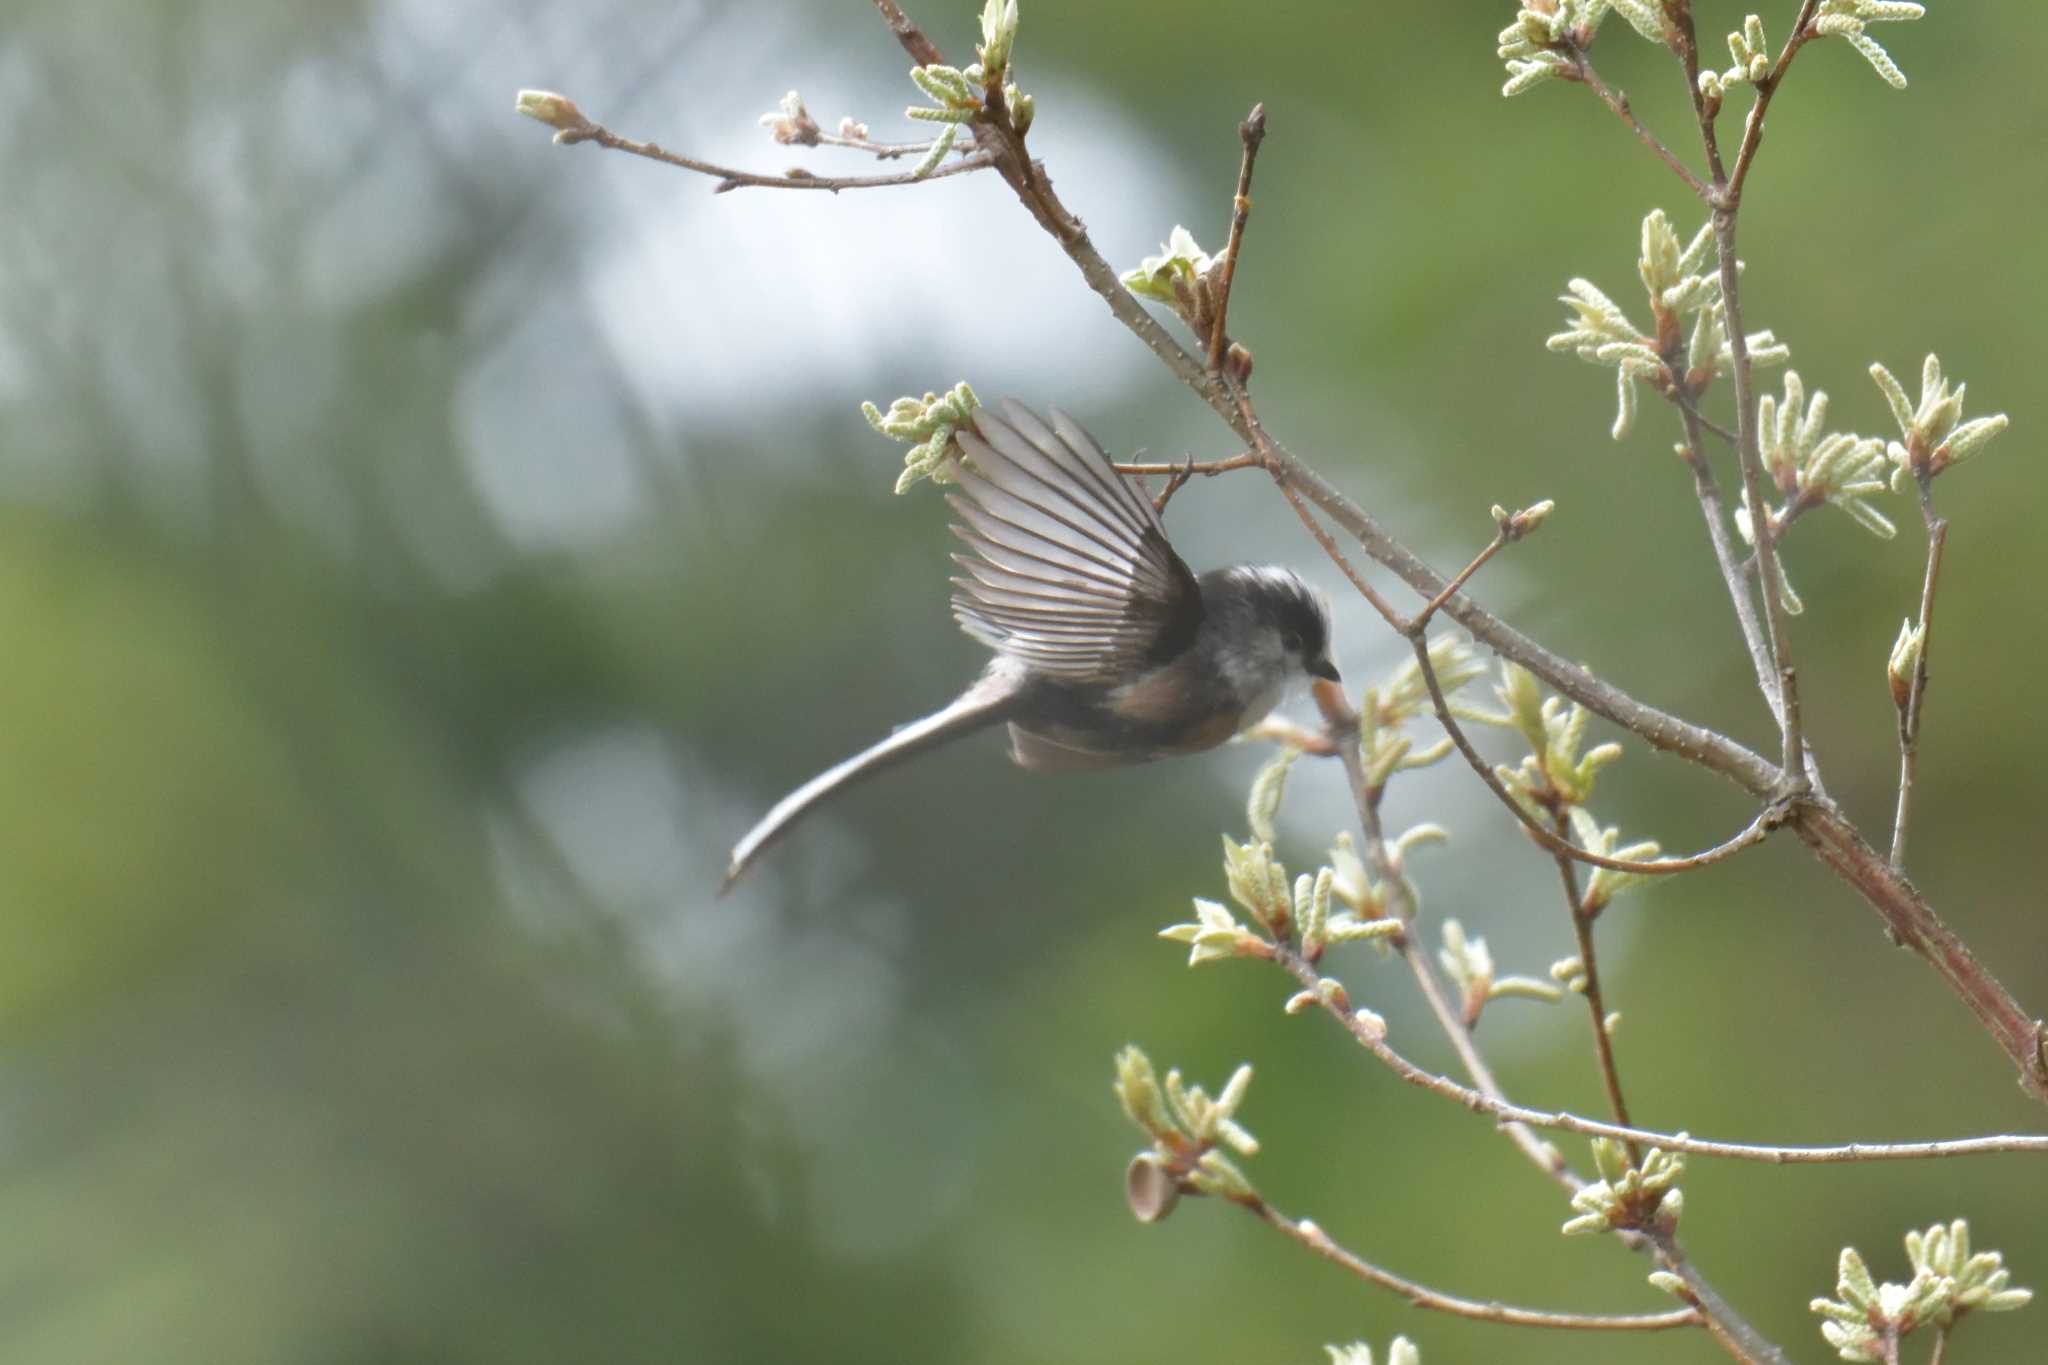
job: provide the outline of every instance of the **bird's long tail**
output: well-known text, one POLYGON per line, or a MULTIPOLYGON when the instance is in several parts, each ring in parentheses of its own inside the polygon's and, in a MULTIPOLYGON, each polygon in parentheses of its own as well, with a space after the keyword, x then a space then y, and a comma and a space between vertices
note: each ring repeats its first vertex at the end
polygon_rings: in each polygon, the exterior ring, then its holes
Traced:
POLYGON ((941 711, 901 727, 886 738, 820 774, 785 796, 735 845, 719 894, 723 895, 769 847, 815 806, 839 791, 925 751, 1006 720, 1017 701, 1021 679, 1017 674, 991 671, 941 711))

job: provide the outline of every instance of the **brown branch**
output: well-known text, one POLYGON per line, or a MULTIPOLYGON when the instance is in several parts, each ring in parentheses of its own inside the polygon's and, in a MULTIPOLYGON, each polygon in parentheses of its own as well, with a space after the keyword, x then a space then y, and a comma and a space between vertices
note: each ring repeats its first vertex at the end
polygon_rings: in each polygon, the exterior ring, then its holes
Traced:
POLYGON ((942 53, 905 14, 893 0, 874 0, 884 20, 906 52, 920 66, 945 64, 942 53))
POLYGON ((1208 368, 1213 372, 1221 368, 1227 342, 1226 319, 1238 260, 1251 208, 1250 192, 1256 158, 1266 133, 1266 116, 1263 104, 1258 103, 1238 128, 1243 151, 1227 244, 1214 291, 1214 317, 1208 344, 1208 368))
POLYGON ((1415 638, 1422 634, 1433 617, 1453 595, 1511 539, 1505 525, 1487 545, 1410 619, 1403 633, 1415 638))
POLYGON ((1759 82, 1733 172, 1724 168, 1715 121, 1718 104, 1710 104, 1699 86, 1697 36, 1689 3, 1676 6, 1674 34, 1712 178, 1700 195, 1710 209, 1715 235, 1737 414, 1737 452, 1746 504, 1754 531, 1764 621, 1776 685, 1763 687, 1767 697, 1777 692, 1776 712, 1781 732, 1781 766, 1788 791, 1811 784, 1798 693, 1790 656, 1788 614, 1783 605, 1782 572, 1776 553, 1777 530, 1769 515, 1758 435, 1753 368, 1742 318, 1737 253, 1737 220, 1742 189, 1760 144, 1766 110, 1794 56, 1810 35, 1809 28, 1818 0, 1804 0, 1793 30, 1771 71, 1759 82))
MULTIPOLYGON (((1404 877, 1387 852, 1378 809, 1379 793, 1368 784, 1358 737, 1358 721, 1339 685, 1318 681, 1313 693, 1340 751, 1374 870, 1405 904, 1399 908, 1404 929, 1396 944, 1443 1031, 1477 1089, 1470 1092, 1491 1106, 1507 1106, 1506 1098, 1464 1018, 1455 1010, 1411 928, 1416 911, 1404 877)), ((1750 1325, 1690 1264, 1674 1235, 1666 1230, 1659 1241, 1622 1229, 1617 1235, 1631 1249, 1652 1249, 1661 1265, 1686 1279, 1691 1303, 1700 1310, 1704 1327, 1736 1357, 1753 1365, 1784 1365, 1784 1354, 1750 1325)), ((1383 1026, 1357 1014, 1324 993, 1313 966, 1283 942, 1274 953, 1329 1012, 1337 1015, 1363 1044, 1384 1060, 1399 1056, 1384 1045, 1383 1026)), ((1509 1118, 1501 1126, 1512 1142, 1543 1172, 1574 1194, 1583 1184, 1554 1146, 1537 1138, 1529 1125, 1509 1118)))
POLYGON ((1730 535, 1722 492, 1699 438, 1707 422, 1689 397, 1674 399, 1687 435, 1685 461, 1694 477, 1696 495, 1707 529, 1709 540, 1757 678, 1758 685, 1775 722, 1782 723, 1782 704, 1778 681, 1750 587, 1750 581, 1730 535))
POLYGON ((921 175, 913 171, 882 175, 821 177, 796 168, 781 175, 767 175, 711 163, 670 151, 654 142, 639 141, 616 134, 603 125, 590 120, 585 128, 560 132, 556 140, 566 145, 588 142, 708 176, 719 177, 713 193, 724 193, 743 187, 838 191, 918 184, 995 166, 994 156, 982 151, 947 163, 921 175))
POLYGON ((1162 474, 1168 478, 1166 486, 1153 500, 1155 512, 1163 513, 1174 495, 1195 476, 1211 477, 1241 469, 1263 467, 1263 459, 1254 452, 1245 452, 1235 456, 1213 462, 1197 462, 1190 458, 1178 464, 1121 463, 1111 466, 1120 474, 1138 479, 1143 490, 1143 478, 1162 474))
POLYGON ((1178 463, 1118 463, 1113 466, 1118 473, 1128 476, 1176 476, 1184 474, 1189 476, 1212 477, 1234 471, 1263 467, 1263 458, 1254 452, 1246 452, 1220 460, 1203 462, 1185 461, 1178 463))
MULTIPOLYGON (((1576 868, 1569 855, 1553 852, 1577 944, 1579 963, 1583 975, 1580 990, 1589 1008, 1594 1039, 1596 1065, 1616 1124, 1633 1127, 1615 1057, 1599 972, 1594 927, 1597 912, 1588 910, 1579 886, 1576 868)), ((1631 1139, 1626 1143, 1631 1164, 1640 1164, 1643 1155, 1638 1143, 1631 1139)), ((1568 827, 1566 815, 1561 808, 1556 815, 1557 832, 1562 839, 1568 827)))
POLYGON ((1801 47, 1815 36, 1811 26, 1820 0, 1804 0, 1790 35, 1766 78, 1757 84, 1757 96, 1746 119, 1744 135, 1733 166, 1720 187, 1721 200, 1730 210, 1739 207, 1740 197, 1762 139, 1767 109, 1793 59, 1801 47))
MULTIPOLYGON (((2048 1135, 2017 1134, 1897 1143, 1854 1143, 1817 1146, 1779 1145, 1731 1142, 1656 1131, 1515 1104, 1487 1088, 1466 1085, 1417 1065, 1386 1042, 1381 1024, 1350 1009, 1348 997, 1333 999, 1319 989, 1320 970, 1289 945, 1278 945, 1271 957, 1313 996, 1319 1007, 1401 1080, 1508 1126, 1568 1132, 1705 1157, 1773 1165, 1810 1165, 1946 1159, 1986 1155, 2048 1155, 2048 1135)), ((1547 1144, 1538 1144, 1552 1155, 1547 1173, 1563 1167, 1547 1144)))
POLYGON ((1703 1322, 1699 1310, 1691 1308, 1645 1315, 1578 1314, 1511 1307, 1495 1301, 1477 1301, 1443 1293, 1380 1268, 1338 1244, 1315 1223, 1287 1217, 1257 1195, 1238 1202, 1293 1241, 1365 1281, 1403 1296, 1414 1306, 1475 1320, 1514 1326, 1583 1331, 1652 1332, 1699 1326, 1703 1322))
POLYGON ((2044 1048, 2043 1024, 2029 1016, 1930 907, 1911 883, 1879 853, 1832 803, 1806 801, 1795 803, 1789 823, 1821 861, 1863 896, 1880 913, 1893 940, 1923 956, 1956 993, 2019 1068, 2023 1088, 2036 1099, 2048 1103, 2048 1048, 2044 1048))
MULTIPOLYGON (((1413 921, 1414 907, 1406 892, 1406 883, 1387 852, 1379 811, 1379 797, 1369 784, 1358 739, 1359 720, 1340 684, 1318 681, 1311 690, 1340 755, 1365 839, 1365 854, 1374 872, 1400 901, 1404 925, 1413 921)), ((1506 1104, 1505 1096, 1462 1014, 1454 1007, 1427 956, 1411 933, 1404 932, 1397 945, 1426 1001, 1477 1090, 1486 1100, 1506 1104)), ((1502 1130, 1531 1163, 1571 1193, 1583 1184, 1556 1149, 1519 1122, 1506 1121, 1502 1130)), ((1285 946, 1275 957, 1309 989, 1317 988, 1314 966, 1285 946)), ((1318 999, 1366 1043, 1366 1022, 1318 995, 1318 999)))
POLYGON ((1714 209, 1712 220, 1716 236, 1722 299, 1732 360, 1732 378, 1737 414, 1737 452, 1745 500, 1753 527, 1769 656, 1778 679, 1781 768, 1788 786, 1804 785, 1806 779, 1802 721, 1795 687, 1787 685, 1791 674, 1788 615, 1784 605, 1782 571, 1776 551, 1776 536, 1765 495, 1753 372, 1741 311, 1735 212, 1724 205, 1714 209))
POLYGON ((1917 769, 1918 749, 1928 674, 1928 652, 1937 590, 1948 531, 1948 522, 1934 513, 1931 495, 1931 475, 1920 479, 1921 507, 1928 540, 1927 555, 1917 626, 1920 636, 1920 646, 1906 701, 1899 709, 1899 737, 1901 764, 1890 857, 1892 868, 1903 873, 1917 769))
POLYGON ((1586 49, 1575 44, 1564 47, 1572 65, 1561 73, 1588 86, 1616 116, 1696 194, 1705 199, 1709 189, 1694 172, 1635 115, 1625 94, 1616 91, 1606 84, 1593 67, 1586 49))
POLYGON ((1275 471, 1274 478, 1280 491, 1327 556, 1333 560, 1357 592, 1397 631, 1404 629, 1406 618, 1377 592, 1352 565, 1288 481, 1275 471))
POLYGON ((1663 1268, 1679 1277, 1685 1286, 1685 1298, 1702 1312, 1705 1329, 1728 1354, 1744 1365, 1791 1365, 1783 1351, 1749 1325, 1691 1262, 1672 1229, 1654 1225, 1637 1234, 1663 1268))
POLYGON ((1424 640, 1410 636, 1410 644, 1440 725, 1477 776, 1521 824, 1530 836, 1552 854, 1610 870, 1647 875, 1671 875, 1714 864, 1762 841, 1787 818, 1786 807, 1778 802, 1758 814, 1741 832, 1710 848, 1684 857, 1641 861, 1614 858, 1583 849, 1542 824, 1509 792, 1489 763, 1480 755, 1451 710, 1424 640))
MULTIPOLYGON (((888 143, 866 138, 847 137, 820 130, 814 136, 802 140, 802 145, 832 146, 865 153, 880 161, 895 160, 910 156, 922 156, 928 154, 936 144, 935 139, 912 142, 888 143)), ((974 144, 970 141, 955 141, 954 150, 963 154, 976 151, 974 144)))
MULTIPOLYGON (((2048 1042, 2041 1022, 2027 1014, 1902 874, 1892 867, 1826 798, 1799 798, 1790 804, 1790 823, 1818 858, 1868 901, 1894 940, 1926 959, 2019 1069, 2019 1083, 2033 1097, 2048 1104, 2048 1042)), ((1766 619, 1774 625, 1774 650, 1782 641, 1782 601, 1778 595, 1774 531, 1765 518, 1757 444, 1757 417, 1735 268, 1735 216, 1763 134, 1763 116, 1800 47, 1810 39, 1817 0, 1804 0, 1783 50, 1758 89, 1732 174, 1723 170, 1712 110, 1698 92, 1698 52, 1690 4, 1674 5, 1681 57, 1700 117, 1700 135, 1714 173, 1713 210, 1724 302, 1729 309, 1729 341, 1737 359, 1735 371, 1743 480, 1757 531, 1757 576, 1762 582, 1766 619)), ((1805 762, 1795 678, 1781 653, 1773 653, 1780 664, 1780 688, 1787 692, 1782 729, 1786 759, 1781 775, 1790 793, 1804 775, 1791 759, 1805 762)))

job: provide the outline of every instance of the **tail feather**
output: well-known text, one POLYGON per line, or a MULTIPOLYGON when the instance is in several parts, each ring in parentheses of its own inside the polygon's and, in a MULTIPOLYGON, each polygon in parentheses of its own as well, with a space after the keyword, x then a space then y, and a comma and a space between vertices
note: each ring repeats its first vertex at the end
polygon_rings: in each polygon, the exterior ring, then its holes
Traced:
POLYGON ((722 897, 755 861, 811 809, 841 790, 923 752, 1007 719, 1018 694, 1020 678, 1007 673, 989 673, 952 703, 932 715, 900 727, 884 739, 814 777, 785 796, 735 845, 719 893, 722 897))

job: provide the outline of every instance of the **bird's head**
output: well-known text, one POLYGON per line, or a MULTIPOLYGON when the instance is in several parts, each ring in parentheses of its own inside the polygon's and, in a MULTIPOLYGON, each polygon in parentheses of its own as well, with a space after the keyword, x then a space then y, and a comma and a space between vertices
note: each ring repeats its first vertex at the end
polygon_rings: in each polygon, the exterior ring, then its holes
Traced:
POLYGON ((1292 571, 1270 566, 1242 566, 1221 571, 1213 585, 1205 584, 1205 599, 1229 615, 1240 643, 1256 658, 1278 662, 1285 670, 1335 682, 1341 678, 1329 655, 1330 625, 1328 605, 1323 595, 1292 571))

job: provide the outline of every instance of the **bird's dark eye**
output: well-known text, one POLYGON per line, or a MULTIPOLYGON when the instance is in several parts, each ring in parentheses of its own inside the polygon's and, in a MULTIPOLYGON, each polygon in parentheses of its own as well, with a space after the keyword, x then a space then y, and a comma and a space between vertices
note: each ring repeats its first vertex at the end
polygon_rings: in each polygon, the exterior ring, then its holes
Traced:
POLYGON ((1301 635, 1294 631, 1287 631, 1282 634, 1282 642, 1284 649, 1290 652, 1301 652, 1303 641, 1301 635))

